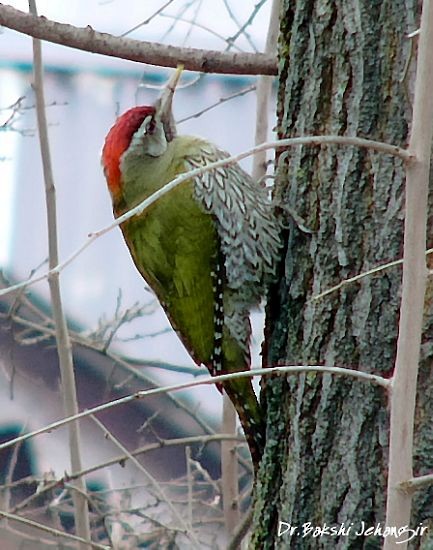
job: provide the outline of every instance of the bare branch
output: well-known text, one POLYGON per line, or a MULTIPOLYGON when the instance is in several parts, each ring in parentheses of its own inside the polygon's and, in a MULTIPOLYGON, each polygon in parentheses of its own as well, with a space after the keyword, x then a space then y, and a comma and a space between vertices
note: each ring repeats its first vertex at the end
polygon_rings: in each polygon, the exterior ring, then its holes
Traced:
POLYGON ((234 13, 232 9, 228 0, 223 0, 223 2, 225 6, 227 12, 230 17, 237 26, 238 28, 245 37, 254 51, 257 52, 258 50, 251 38, 251 37, 244 27, 242 26, 237 18, 234 13))
MULTIPOLYGON (((332 293, 339 290, 347 285, 357 282, 362 279, 380 272, 393 267, 398 266, 403 264, 403 260, 402 258, 375 267, 359 274, 355 276, 345 279, 341 281, 336 285, 327 289, 319 294, 313 296, 310 300, 313 301, 319 300, 332 293)), ((425 255, 427 256, 433 253, 433 248, 425 250, 425 255)))
POLYGON ((1 516, 10 520, 18 522, 25 525, 29 527, 35 528, 50 534, 56 537, 60 537, 69 540, 75 541, 83 544, 87 547, 94 548, 100 550, 110 550, 109 546, 96 543, 93 542, 88 539, 84 539, 81 537, 77 536, 52 528, 48 526, 23 517, 10 513, 0 510, 0 516, 1 516))
POLYGON ((250 508, 245 515, 242 520, 227 547, 227 550, 238 550, 241 546, 241 544, 247 533, 252 523, 253 519, 253 510, 254 509, 250 508))
MULTIPOLYGON (((413 435, 418 371, 422 333, 427 272, 425 255, 428 212, 428 194, 433 128, 433 55, 433 1, 423 1, 422 9, 414 99, 414 107, 408 151, 413 155, 414 160, 406 166, 406 187, 402 291, 396 360, 393 378, 390 405, 390 432, 386 524, 397 527, 409 525, 411 513, 411 495, 399 490, 400 484, 413 476, 413 435)), ((407 548, 407 541, 403 542, 404 537, 396 541, 394 537, 388 537, 384 543, 384 549, 389 550, 401 542, 401 548, 407 548)))
MULTIPOLYGON (((167 18, 186 23, 201 29, 218 38, 223 42, 227 42, 227 38, 219 33, 208 27, 196 21, 177 16, 166 14, 161 14, 161 17, 167 18)), ((232 45, 237 51, 242 52, 242 49, 236 45, 232 45)))
POLYGON ((236 53, 190 48, 179 48, 162 44, 129 39, 98 32, 89 26, 85 28, 80 28, 50 20, 42 16, 38 17, 28 14, 7 5, 0 4, 0 25, 39 39, 90 52, 143 63, 176 68, 180 63, 188 70, 210 73, 241 74, 262 74, 273 75, 277 74, 277 64, 275 56, 256 53, 236 53))
POLYGON ((241 34, 245 33, 245 29, 249 26, 251 25, 261 8, 266 2, 268 0, 259 0, 259 1, 255 6, 247 20, 232 37, 228 38, 228 42, 232 44, 238 39, 241 34))
POLYGON ((186 121, 191 119, 198 118, 207 112, 219 106, 224 103, 233 99, 237 97, 240 97, 255 90, 257 86, 252 85, 239 91, 224 97, 221 97, 218 101, 199 111, 182 119, 176 121, 176 124, 180 124, 186 121))
POLYGON ((274 374, 289 375, 297 375, 305 373, 317 373, 348 376, 386 389, 390 389, 391 381, 380 376, 365 372, 347 368, 310 365, 300 365, 298 366, 283 366, 254 369, 216 376, 169 386, 153 388, 149 390, 143 390, 127 396, 108 402, 84 411, 72 416, 54 422, 49 425, 0 444, 0 450, 7 448, 18 443, 18 442, 27 440, 43 433, 50 432, 76 420, 125 404, 148 397, 169 392, 182 390, 202 385, 212 385, 216 383, 239 378, 249 378, 274 374))
MULTIPOLYGON (((259 144, 264 142, 268 139, 269 117, 269 104, 272 88, 273 78, 268 76, 259 76, 257 81, 256 100, 256 121, 255 144, 259 144)), ((280 0, 272 0, 272 4, 269 24, 265 48, 265 53, 271 55, 276 55, 279 27, 280 0)), ((267 151, 262 151, 253 156, 253 161, 252 176, 255 181, 258 181, 266 175, 267 169, 267 151)))
MULTIPOLYGON (((49 253, 49 267, 52 268, 58 264, 57 213, 54 179, 52 169, 45 107, 41 42, 37 39, 33 39, 34 79, 34 87, 36 99, 36 111, 44 178, 47 213, 48 243, 49 253)), ((48 278, 56 334, 57 348, 62 385, 63 403, 64 410, 66 415, 75 415, 78 411, 78 407, 71 347, 66 321, 63 309, 60 287, 59 274, 54 273, 48 278)), ((84 479, 76 480, 77 491, 73 493, 75 525, 77 535, 86 541, 91 539, 87 500, 82 494, 85 490, 84 479)), ((78 422, 73 422, 69 427, 69 448, 72 469, 82 469, 80 432, 78 422)), ((37 15, 36 0, 29 0, 29 6, 32 13, 37 15)))
MULTIPOLYGON (((19 133, 24 136, 34 136, 34 130, 30 128, 23 129, 16 127, 16 123, 21 115, 26 111, 34 109, 36 105, 24 105, 23 103, 27 96, 21 96, 11 105, 7 107, 0 108, 0 113, 4 111, 10 111, 8 116, 4 122, 0 123, 0 131, 13 131, 19 133)), ((60 106, 66 105, 66 103, 59 103, 54 101, 49 104, 46 104, 45 107, 60 106)))
POLYGON ((147 481, 151 484, 155 491, 159 496, 168 506, 171 512, 181 526, 181 528, 170 527, 171 530, 179 530, 184 533, 189 535, 192 540, 198 545, 198 541, 195 536, 193 531, 189 531, 188 527, 176 509, 168 496, 164 492, 160 484, 156 480, 148 471, 127 449, 105 426, 102 422, 93 415, 90 415, 92 419, 104 433, 104 437, 108 439, 116 445, 145 477, 147 481))
MULTIPOLYGON (((227 440, 222 442, 221 449, 221 478, 224 516, 226 529, 229 536, 233 534, 239 522, 239 506, 238 465, 236 447, 233 441, 227 440)), ((227 394, 224 391, 223 402, 223 408, 222 431, 226 433, 236 432, 237 416, 234 406, 227 394)))
POLYGON ((133 32, 141 27, 146 25, 150 23, 155 17, 163 12, 174 0, 168 0, 150 16, 146 19, 140 23, 136 25, 127 31, 126 31, 120 35, 120 37, 124 37, 133 32))
MULTIPOLYGON (((123 454, 77 472, 67 473, 59 479, 56 479, 38 487, 38 491, 15 506, 12 511, 17 512, 29 506, 32 502, 43 494, 70 481, 93 473, 117 464, 123 464, 128 460, 130 455, 135 457, 156 450, 167 447, 186 445, 191 445, 199 443, 205 445, 214 442, 220 442, 226 440, 235 441, 239 444, 246 444, 244 436, 231 434, 216 434, 212 435, 202 435, 163 440, 140 447, 127 454, 123 454)), ((35 481, 34 478, 30 478, 29 483, 35 481)), ((22 479, 15 483, 24 483, 22 479)))
POLYGON ((417 476, 407 480, 400 483, 399 489, 404 492, 408 494, 412 494, 416 491, 429 487, 433 484, 433 474, 425 474, 427 475, 417 476))
MULTIPOLYGON (((108 349, 103 354, 112 360, 115 366, 120 368, 129 375, 149 386, 155 385, 155 381, 150 377, 145 374, 147 367, 168 370, 190 374, 195 377, 208 374, 207 369, 195 366, 191 368, 178 365, 169 365, 160 361, 139 360, 139 359, 121 356, 108 349)), ((175 395, 169 395, 170 399, 177 408, 183 411, 195 420, 207 434, 215 434, 214 429, 205 421, 202 415, 197 415, 195 410, 182 400, 175 395)), ((49 326, 47 326, 24 319, 13 314, 10 319, 22 325, 38 331, 42 331, 51 337, 55 335, 55 330, 49 326)), ((70 330, 70 337, 72 341, 84 347, 103 353, 103 347, 78 334, 70 330)), ((24 296, 25 303, 37 316, 42 317, 44 323, 51 323, 52 321, 50 317, 44 315, 33 303, 24 296)))
POLYGON ((411 154, 399 147, 381 142, 357 137, 326 135, 324 136, 310 136, 284 139, 263 143, 244 152, 184 173, 178 176, 131 210, 120 216, 109 225, 102 229, 90 234, 88 239, 83 245, 57 266, 41 276, 33 277, 27 280, 0 290, 0 297, 9 293, 43 280, 55 273, 59 273, 73 261, 96 240, 133 216, 138 215, 164 195, 179 185, 188 180, 216 168, 236 162, 263 150, 274 148, 283 148, 302 145, 316 146, 329 145, 351 146, 371 149, 386 154, 400 158, 408 163, 412 158, 411 154))

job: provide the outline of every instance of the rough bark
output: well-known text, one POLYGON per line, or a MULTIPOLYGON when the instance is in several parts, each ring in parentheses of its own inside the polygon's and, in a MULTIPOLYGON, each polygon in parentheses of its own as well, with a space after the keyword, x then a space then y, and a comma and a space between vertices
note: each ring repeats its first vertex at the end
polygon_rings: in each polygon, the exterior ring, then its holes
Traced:
MULTIPOLYGON (((401 256, 404 208, 404 167, 399 159, 351 147, 294 148, 279 155, 277 183, 282 203, 298 213, 312 233, 305 232, 291 219, 287 225, 285 254, 281 265, 279 284, 274 287, 268 306, 267 348, 264 362, 268 364, 319 364, 350 367, 390 377, 394 365, 400 300, 401 268, 395 267, 347 286, 315 302, 311 297, 347 278, 401 256)), ((384 538, 355 536, 363 521, 368 527, 384 521, 388 435, 387 399, 384 390, 354 380, 313 374, 266 381, 262 396, 267 408, 267 446, 257 485, 251 548, 380 548, 384 538), (314 526, 353 524, 348 533, 338 536, 302 537, 304 523, 314 526), (277 536, 279 520, 299 528, 296 535, 277 536)), ((372 138, 404 147, 407 142, 410 113, 411 44, 406 34, 417 28, 419 4, 414 0, 335 0, 286 0, 282 2, 279 70, 278 129, 279 138, 325 133, 372 138)), ((417 431, 416 474, 433 470, 431 419, 433 386, 429 356, 433 356, 429 335, 433 325, 427 315, 424 351, 425 364, 420 372, 417 431)), ((412 526, 432 517, 432 491, 424 491, 415 499, 412 526)), ((417 536, 413 546, 433 544, 428 535, 421 541, 417 536)))

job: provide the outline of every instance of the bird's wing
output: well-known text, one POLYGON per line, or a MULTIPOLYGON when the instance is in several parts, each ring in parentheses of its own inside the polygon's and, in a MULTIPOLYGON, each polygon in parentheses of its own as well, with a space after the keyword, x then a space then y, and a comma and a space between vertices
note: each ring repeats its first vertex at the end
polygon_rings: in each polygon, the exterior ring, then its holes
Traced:
MULTIPOLYGON (((217 228, 225 261, 228 283, 231 288, 239 288, 248 283, 260 283, 266 274, 273 274, 276 256, 280 247, 280 233, 273 206, 268 196, 268 189, 256 182, 236 163, 232 163, 204 172, 195 178, 195 197, 217 220, 217 228)), ((189 156, 186 161, 190 168, 198 168, 229 157, 228 153, 220 150, 209 142, 200 140, 195 154, 189 156)))

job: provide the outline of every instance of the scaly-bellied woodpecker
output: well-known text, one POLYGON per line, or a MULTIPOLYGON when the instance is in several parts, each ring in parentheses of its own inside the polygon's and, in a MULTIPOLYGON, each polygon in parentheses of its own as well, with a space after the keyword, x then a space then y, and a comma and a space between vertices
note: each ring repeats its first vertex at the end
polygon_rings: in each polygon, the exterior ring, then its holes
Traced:
MULTIPOLYGON (((252 308, 258 305, 264 292, 264 281, 274 273, 274 266, 280 245, 280 230, 267 189, 257 183, 236 164, 231 163, 192 178, 171 190, 142 213, 124 222, 121 227, 126 242, 138 270, 157 296, 171 324, 195 362, 206 366, 212 376, 250 369, 250 342, 251 330, 249 315, 252 308)), ((225 158, 229 155, 210 142, 198 137, 178 136, 172 113, 172 98, 182 70, 178 68, 154 106, 141 106, 130 109, 118 118, 106 137, 102 157, 102 161, 116 217, 131 209, 180 174, 225 158)), ((249 377, 225 381, 222 385, 236 408, 249 446, 255 468, 260 461, 264 443, 264 419, 249 377)))

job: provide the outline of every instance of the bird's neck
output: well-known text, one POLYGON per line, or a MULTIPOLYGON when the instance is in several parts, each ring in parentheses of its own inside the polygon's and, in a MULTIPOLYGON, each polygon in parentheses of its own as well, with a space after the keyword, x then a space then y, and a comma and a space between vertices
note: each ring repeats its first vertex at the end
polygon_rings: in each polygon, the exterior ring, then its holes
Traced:
POLYGON ((122 188, 124 205, 129 209, 135 206, 172 180, 186 169, 185 162, 185 157, 191 154, 191 150, 199 139, 191 136, 178 136, 168 143, 165 151, 162 155, 155 157, 141 153, 138 148, 130 148, 123 156, 121 163, 121 168, 123 184, 122 188))

